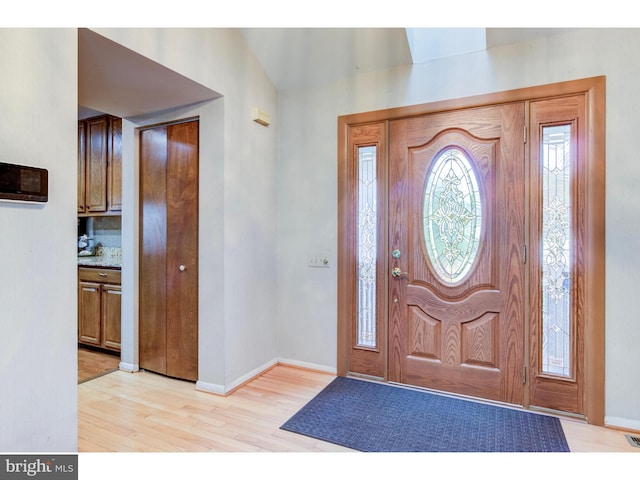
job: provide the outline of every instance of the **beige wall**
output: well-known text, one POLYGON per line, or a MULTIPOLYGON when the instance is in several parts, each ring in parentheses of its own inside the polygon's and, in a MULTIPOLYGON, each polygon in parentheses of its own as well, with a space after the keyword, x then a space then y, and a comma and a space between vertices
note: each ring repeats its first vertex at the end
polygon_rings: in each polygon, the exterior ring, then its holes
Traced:
POLYGON ((636 367, 640 361, 640 325, 635 301, 640 280, 640 257, 637 252, 640 229, 640 164, 635 140, 640 119, 640 91, 637 87, 640 70, 640 30, 593 29, 402 68, 368 74, 314 89, 280 92, 280 133, 278 160, 278 281, 279 356, 305 363, 336 368, 336 269, 315 269, 306 267, 305 256, 308 251, 328 251, 335 264, 337 237, 337 117, 341 115, 456 98, 606 74, 607 90, 606 140, 607 144, 606 246, 606 423, 640 430, 640 376, 636 367))
POLYGON ((49 170, 49 201, 42 205, 0 202, 0 359, 0 383, 2 387, 0 402, 0 451, 74 451, 77 447, 77 363, 76 358, 77 324, 76 214, 77 210, 77 35, 75 29, 38 30, 0 29, 0 113, 0 161, 43 167, 49 170))
POLYGON ((137 165, 134 128, 196 115, 200 118, 200 188, 199 373, 199 388, 220 392, 228 391, 262 369, 277 361, 277 343, 275 263, 276 237, 276 156, 277 125, 261 126, 251 120, 252 109, 257 107, 269 112, 272 118, 277 118, 277 92, 253 54, 247 47, 240 32, 234 29, 95 29, 98 33, 187 77, 221 94, 222 98, 204 104, 128 119, 124 122, 123 159, 126 176, 124 180, 123 243, 123 313, 127 336, 122 360, 135 369, 137 362, 136 269, 137 261, 137 165))
MULTIPOLYGON (((135 284, 137 259, 137 176, 135 129, 153 122, 171 120, 186 115, 199 115, 201 123, 200 190, 200 332, 199 387, 223 393, 277 360, 275 259, 276 241, 276 124, 264 128, 251 120, 251 109, 259 107, 277 118, 277 92, 237 30, 230 29, 106 29, 97 32, 222 94, 222 98, 205 104, 123 121, 123 197, 123 367, 137 368, 137 329, 135 284)), ((43 206, 0 203, 0 306, 0 328, 0 380, 12 392, 0 402, 0 451, 74 451, 77 447, 77 385, 76 360, 77 322, 76 219, 77 136, 77 30, 0 30, 0 110, 4 119, 0 131, 0 161, 12 161, 46 167, 50 174, 50 202, 43 206)))

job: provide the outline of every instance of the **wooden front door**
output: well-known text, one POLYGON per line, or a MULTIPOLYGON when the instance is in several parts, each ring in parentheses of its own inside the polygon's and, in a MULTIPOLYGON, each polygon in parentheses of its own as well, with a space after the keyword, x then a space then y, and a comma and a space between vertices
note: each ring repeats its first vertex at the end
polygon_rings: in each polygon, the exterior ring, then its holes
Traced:
POLYGON ((338 374, 363 376, 520 405, 526 408, 569 413, 597 425, 604 425, 605 129, 605 77, 591 78, 429 104, 343 116, 338 121, 338 374))
POLYGON ((524 270, 523 259, 524 211, 524 103, 511 104, 442 113, 392 121, 389 128, 389 271, 389 380, 397 382, 523 405, 524 327, 524 270))
POLYGON ((197 381, 198 344, 198 120, 161 126, 140 131, 140 154, 140 204, 141 212, 140 243, 140 309, 139 313, 140 331, 139 347, 141 368, 174 377, 197 381))

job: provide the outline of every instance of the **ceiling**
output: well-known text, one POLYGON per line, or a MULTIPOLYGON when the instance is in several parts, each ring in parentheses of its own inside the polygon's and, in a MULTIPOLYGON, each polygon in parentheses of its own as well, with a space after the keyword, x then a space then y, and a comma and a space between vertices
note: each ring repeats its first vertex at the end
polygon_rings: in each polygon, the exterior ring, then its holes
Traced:
POLYGON ((405 29, 401 28, 253 28, 241 30, 248 45, 257 57, 277 89, 284 90, 330 82, 355 75, 413 63, 405 29))
POLYGON ((98 113, 106 113, 125 118, 133 117, 205 101, 219 97, 218 93, 88 29, 78 29, 78 90, 79 118, 85 118, 98 113))
POLYGON ((502 45, 526 41, 567 32, 574 29, 560 28, 346 28, 246 28, 241 30, 245 39, 278 90, 301 88, 316 84, 329 82, 368 72, 429 61, 440 58, 493 48, 502 45))
MULTIPOLYGON (((427 61, 448 56, 488 49, 501 45, 526 41, 566 32, 573 29, 539 28, 452 28, 405 29, 401 28, 242 28, 240 32, 278 90, 304 88, 315 84, 332 82, 359 74, 427 61)), ((79 91, 80 119, 96 112, 108 113, 127 118, 218 98, 220 94, 108 39, 89 29, 79 29, 79 91)))

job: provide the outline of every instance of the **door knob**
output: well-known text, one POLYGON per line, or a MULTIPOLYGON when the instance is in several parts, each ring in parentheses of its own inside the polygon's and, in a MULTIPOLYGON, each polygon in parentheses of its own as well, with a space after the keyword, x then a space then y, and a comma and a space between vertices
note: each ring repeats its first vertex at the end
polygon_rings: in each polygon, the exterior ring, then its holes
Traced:
POLYGON ((179 268, 180 271, 185 271, 186 269, 185 265, 180 265, 179 268))
POLYGON ((394 267, 391 272, 392 276, 396 278, 400 277, 404 275, 408 275, 408 272, 402 272, 402 270, 398 267, 394 267))

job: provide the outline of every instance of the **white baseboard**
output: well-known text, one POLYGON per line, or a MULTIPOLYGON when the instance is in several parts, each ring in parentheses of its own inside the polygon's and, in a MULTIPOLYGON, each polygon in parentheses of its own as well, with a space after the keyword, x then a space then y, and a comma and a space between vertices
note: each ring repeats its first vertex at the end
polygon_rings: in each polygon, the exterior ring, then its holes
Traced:
POLYGON ((226 395, 242 385, 254 379, 273 367, 279 364, 281 365, 290 366, 323 372, 334 375, 337 374, 337 368, 293 360, 279 358, 270 361, 240 377, 227 385, 214 384, 197 380, 195 388, 196 390, 219 395, 226 395))
POLYGON ((129 364, 131 363, 120 362, 119 365, 119 369, 130 373, 134 373, 139 371, 139 365, 137 364, 129 364))
POLYGON ((281 358, 277 362, 282 365, 286 365, 314 370, 324 372, 330 374, 337 375, 337 368, 324 365, 315 364, 301 361, 281 358))
POLYGON ((635 431, 640 431, 640 420, 634 420, 625 418, 617 417, 605 416, 605 420, 604 422, 606 426, 635 431))
POLYGON ((197 381, 196 384, 195 389, 202 392, 211 393, 219 395, 225 395, 225 387, 222 385, 209 383, 201 381, 197 381))
POLYGON ((227 385, 226 386, 199 381, 196 382, 196 390, 222 395, 225 395, 247 382, 257 377, 278 363, 277 358, 270 361, 240 377, 227 385))

